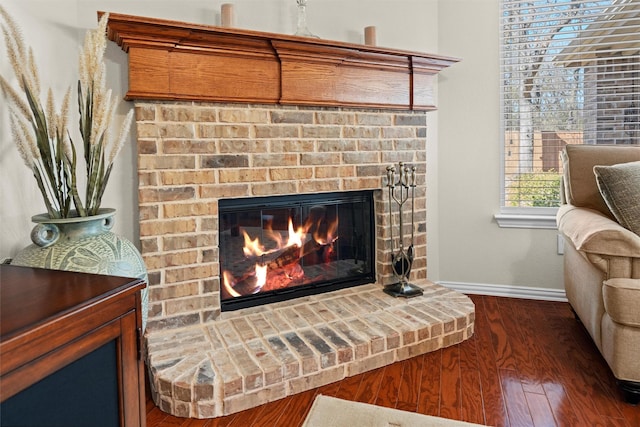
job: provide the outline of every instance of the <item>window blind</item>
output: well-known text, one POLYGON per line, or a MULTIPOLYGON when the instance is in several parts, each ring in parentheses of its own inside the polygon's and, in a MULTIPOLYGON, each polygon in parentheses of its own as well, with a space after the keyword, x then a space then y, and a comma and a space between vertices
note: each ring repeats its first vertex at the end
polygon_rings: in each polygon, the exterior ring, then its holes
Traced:
POLYGON ((640 144, 640 0, 501 0, 501 114, 504 143, 503 197, 502 206, 508 208, 523 208, 554 207, 560 204, 560 176, 563 169, 558 155, 566 144, 640 144))

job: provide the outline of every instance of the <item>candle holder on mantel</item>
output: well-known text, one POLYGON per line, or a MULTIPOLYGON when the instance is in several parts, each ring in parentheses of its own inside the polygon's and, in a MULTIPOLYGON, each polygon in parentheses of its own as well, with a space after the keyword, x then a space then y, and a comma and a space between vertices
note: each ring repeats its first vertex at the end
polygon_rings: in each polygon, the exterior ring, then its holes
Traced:
POLYGON ((387 184, 389 195, 389 214, 391 249, 391 264, 394 275, 398 282, 384 286, 384 292, 395 297, 403 297, 408 298, 423 295, 423 290, 419 287, 408 282, 414 256, 414 211, 416 180, 416 167, 409 167, 400 161, 397 172, 395 166, 388 166, 386 170, 387 184), (408 247, 405 249, 404 209, 407 202, 411 202, 411 233, 408 247), (396 248, 394 233, 394 223, 393 208, 394 204, 398 206, 398 247, 396 248))
POLYGON ((226 3, 221 5, 221 27, 234 27, 235 23, 234 9, 234 5, 230 3, 226 3))
POLYGON ((314 34, 308 29, 306 17, 306 8, 307 0, 296 0, 298 10, 297 13, 297 26, 296 31, 294 35, 306 37, 319 38, 318 36, 314 34))

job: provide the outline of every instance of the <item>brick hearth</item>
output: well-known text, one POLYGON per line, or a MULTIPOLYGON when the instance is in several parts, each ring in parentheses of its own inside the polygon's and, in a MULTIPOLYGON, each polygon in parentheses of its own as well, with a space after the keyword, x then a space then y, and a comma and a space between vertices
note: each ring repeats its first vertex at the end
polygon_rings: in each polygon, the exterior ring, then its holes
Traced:
POLYGON ((383 293, 378 285, 367 285, 265 306, 224 313, 216 322, 153 333, 148 336, 149 363, 152 372, 154 401, 163 410, 178 416, 204 418, 227 415, 424 353, 461 342, 474 334, 474 306, 467 296, 423 280, 424 295, 407 300, 393 298, 383 293))

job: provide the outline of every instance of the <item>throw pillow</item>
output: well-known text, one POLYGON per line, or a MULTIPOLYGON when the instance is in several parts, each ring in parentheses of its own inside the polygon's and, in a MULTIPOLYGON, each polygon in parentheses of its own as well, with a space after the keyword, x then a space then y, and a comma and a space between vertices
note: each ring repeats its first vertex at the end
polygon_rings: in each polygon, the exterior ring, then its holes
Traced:
POLYGON ((640 235, 640 161, 624 163, 611 166, 594 166, 594 171, 600 192, 607 205, 616 219, 621 225, 639 235, 640 235))

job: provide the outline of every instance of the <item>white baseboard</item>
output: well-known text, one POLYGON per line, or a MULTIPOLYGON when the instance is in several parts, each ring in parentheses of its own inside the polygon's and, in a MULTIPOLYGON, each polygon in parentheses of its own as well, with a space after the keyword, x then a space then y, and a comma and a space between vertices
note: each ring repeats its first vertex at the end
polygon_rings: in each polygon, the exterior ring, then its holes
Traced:
POLYGON ((567 302, 567 298, 564 290, 540 288, 506 285, 456 282, 438 281, 437 283, 448 288, 455 290, 464 294, 476 294, 516 298, 553 301, 567 302))

